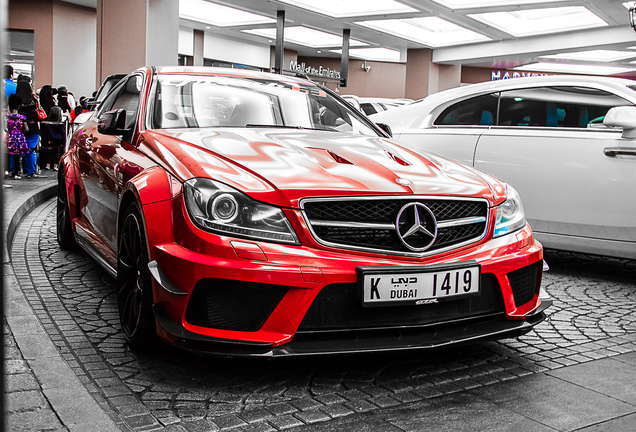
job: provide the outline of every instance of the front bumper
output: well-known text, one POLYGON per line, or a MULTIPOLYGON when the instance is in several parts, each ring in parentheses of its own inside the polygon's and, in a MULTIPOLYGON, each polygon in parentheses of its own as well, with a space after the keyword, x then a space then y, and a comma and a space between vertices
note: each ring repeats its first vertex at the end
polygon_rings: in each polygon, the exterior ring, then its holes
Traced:
MULTIPOLYGON (((529 225, 515 233, 450 252, 421 259, 335 250, 317 244, 310 238, 301 238, 304 247, 250 241, 204 233, 192 226, 189 220, 176 218, 173 222, 181 240, 156 243, 151 247, 154 305, 158 334, 166 342, 189 350, 219 355, 282 356, 428 349, 480 340, 518 336, 525 333, 545 318, 543 311, 551 302, 538 299, 543 253, 541 245, 534 241, 529 225), (357 283, 356 267, 365 266, 416 266, 468 261, 480 263, 482 276, 487 275, 494 283, 500 309, 473 315, 446 315, 440 322, 425 319, 379 326, 370 325, 312 330, 302 321, 324 288, 351 287, 357 283), (260 321, 249 319, 262 311, 259 306, 249 309, 259 296, 247 294, 252 288, 265 292, 281 292, 260 321), (534 281, 522 297, 514 290, 510 280, 517 270, 535 267, 534 281), (237 309, 226 308, 220 298, 200 295, 202 285, 212 286, 224 286, 222 291, 232 294, 228 304, 237 309), (207 325, 199 317, 210 308, 215 308, 223 317, 212 321, 219 324, 207 325), (234 315, 246 315, 240 325, 236 324, 234 315)), ((422 312, 430 311, 431 305, 425 305, 422 312)))
POLYGON ((552 299, 543 299, 539 308, 525 316, 525 320, 509 320, 501 315, 471 320, 452 322, 427 326, 415 329, 396 329, 381 332, 361 331, 342 332, 295 337, 291 342, 278 346, 263 342, 251 342, 221 339, 190 332, 172 321, 162 306, 157 304, 153 308, 160 333, 172 340, 175 345, 186 350, 204 354, 219 356, 272 358, 277 357, 356 354, 367 353, 422 351, 483 341, 517 337, 525 334, 546 318, 544 310, 552 304, 552 299))

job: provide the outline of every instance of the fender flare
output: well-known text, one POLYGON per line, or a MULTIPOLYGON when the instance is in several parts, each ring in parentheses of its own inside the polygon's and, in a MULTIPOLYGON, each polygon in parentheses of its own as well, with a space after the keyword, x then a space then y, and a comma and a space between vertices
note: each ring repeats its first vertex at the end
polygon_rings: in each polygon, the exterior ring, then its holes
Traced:
POLYGON ((131 202, 136 201, 140 210, 146 236, 147 248, 150 260, 154 259, 154 245, 173 241, 174 237, 172 225, 172 216, 173 200, 181 191, 181 183, 160 167, 156 166, 142 172, 127 182, 121 195, 118 209, 117 226, 117 236, 119 240, 119 231, 123 221, 124 212, 131 202))

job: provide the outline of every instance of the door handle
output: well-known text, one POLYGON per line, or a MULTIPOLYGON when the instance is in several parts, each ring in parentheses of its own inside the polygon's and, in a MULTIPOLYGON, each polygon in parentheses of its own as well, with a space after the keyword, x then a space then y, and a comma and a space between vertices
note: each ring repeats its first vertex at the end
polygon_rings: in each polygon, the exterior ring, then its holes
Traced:
POLYGON ((636 158, 636 148, 615 147, 613 148, 604 148, 604 155, 608 157, 617 158, 625 157, 632 158, 636 158))

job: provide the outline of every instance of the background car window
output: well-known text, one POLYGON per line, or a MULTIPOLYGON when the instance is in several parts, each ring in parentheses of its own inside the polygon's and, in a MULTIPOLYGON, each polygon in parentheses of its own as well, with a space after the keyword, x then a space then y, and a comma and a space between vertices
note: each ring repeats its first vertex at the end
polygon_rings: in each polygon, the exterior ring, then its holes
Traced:
POLYGON ((485 126, 494 124, 494 120, 496 117, 498 96, 497 92, 465 100, 450 106, 441 113, 434 122, 434 125, 483 125, 485 126))
POLYGON ((608 92, 592 88, 575 86, 556 86, 513 90, 501 92, 498 126, 523 126, 587 128, 602 124, 602 120, 609 109, 615 106, 632 105, 628 101, 608 92))

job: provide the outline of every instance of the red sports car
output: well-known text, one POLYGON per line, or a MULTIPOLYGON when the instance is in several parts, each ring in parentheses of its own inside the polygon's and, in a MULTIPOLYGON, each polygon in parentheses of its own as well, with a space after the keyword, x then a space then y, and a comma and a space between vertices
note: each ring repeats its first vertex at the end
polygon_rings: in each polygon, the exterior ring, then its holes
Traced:
POLYGON ((141 68, 119 82, 91 117, 76 131, 60 164, 57 220, 58 240, 63 249, 79 245, 117 279, 119 312, 124 335, 132 349, 146 349, 158 339, 192 351, 222 355, 276 356, 420 349, 522 335, 545 318, 544 309, 551 303, 540 288, 544 252, 527 225, 519 195, 502 181, 439 156, 419 154, 393 143, 388 135, 329 90, 305 79, 239 70, 194 67, 141 68))

